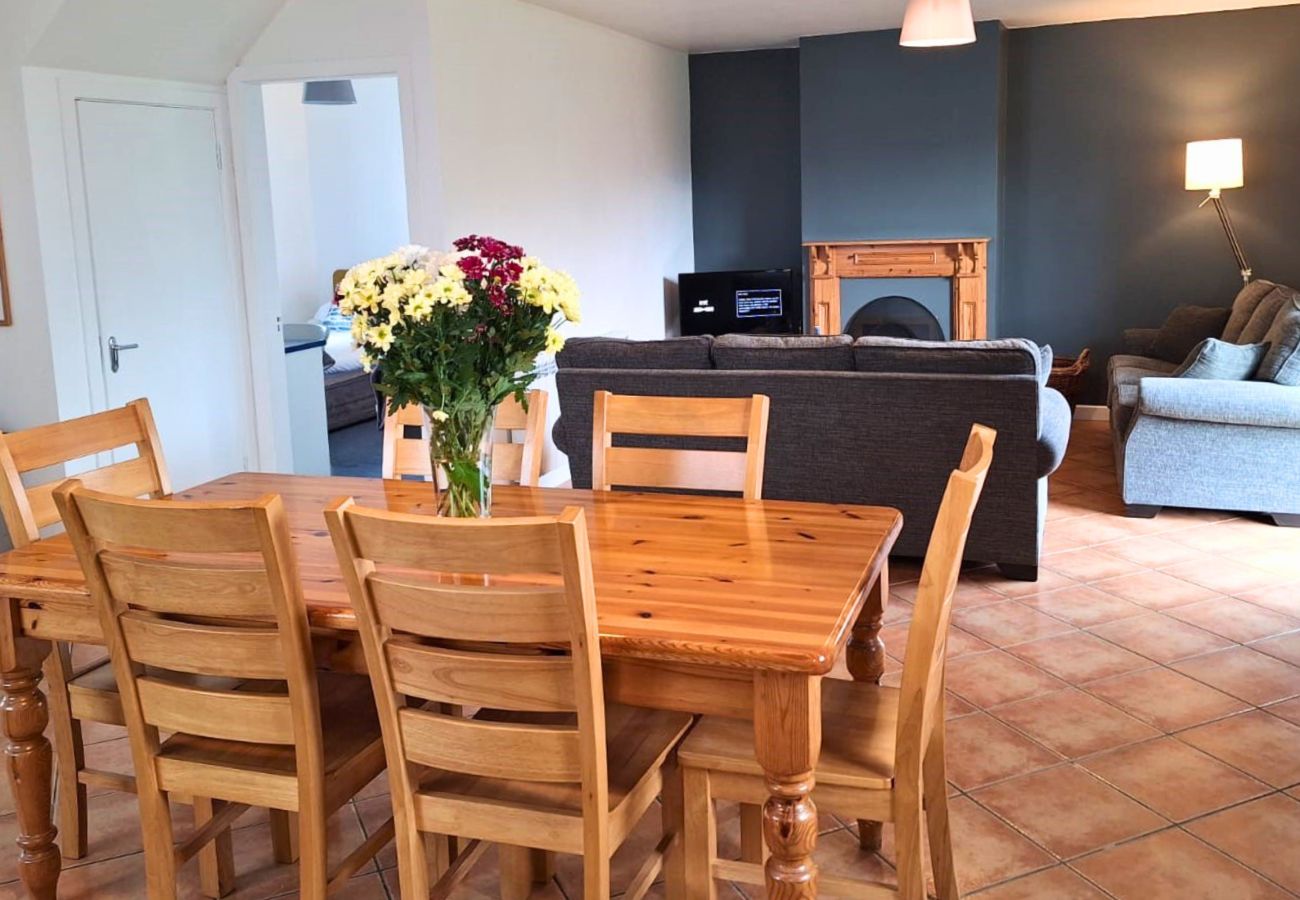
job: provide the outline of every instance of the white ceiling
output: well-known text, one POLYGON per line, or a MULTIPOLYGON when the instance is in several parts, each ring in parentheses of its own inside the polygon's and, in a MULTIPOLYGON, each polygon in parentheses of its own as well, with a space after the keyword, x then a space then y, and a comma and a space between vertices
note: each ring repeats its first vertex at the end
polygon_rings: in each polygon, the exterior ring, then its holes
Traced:
POLYGON ((48 25, 24 61, 28 64, 106 73, 222 84, 240 58, 282 6, 285 0, 84 0, 44 0, 49 5, 58 7, 50 16, 48 25))
MULTIPOLYGON (((530 2, 672 48, 694 52, 747 49, 791 45, 801 36, 899 28, 906 0, 528 0, 530 2)), ((1062 23, 1156 16, 1269 6, 1293 5, 1297 0, 971 0, 976 20, 999 19, 1012 28, 1062 23)))

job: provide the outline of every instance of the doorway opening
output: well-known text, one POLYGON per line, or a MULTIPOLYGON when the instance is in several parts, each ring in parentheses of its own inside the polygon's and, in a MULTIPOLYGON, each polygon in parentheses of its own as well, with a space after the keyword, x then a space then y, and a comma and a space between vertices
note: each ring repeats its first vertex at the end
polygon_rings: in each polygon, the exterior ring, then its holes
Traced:
POLYGON ((350 321, 335 308, 334 287, 342 273, 359 262, 381 256, 410 241, 406 173, 398 77, 392 75, 269 82, 260 85, 265 133, 270 207, 282 329, 293 469, 297 474, 379 475, 382 416, 369 373, 364 372, 350 335, 350 321))

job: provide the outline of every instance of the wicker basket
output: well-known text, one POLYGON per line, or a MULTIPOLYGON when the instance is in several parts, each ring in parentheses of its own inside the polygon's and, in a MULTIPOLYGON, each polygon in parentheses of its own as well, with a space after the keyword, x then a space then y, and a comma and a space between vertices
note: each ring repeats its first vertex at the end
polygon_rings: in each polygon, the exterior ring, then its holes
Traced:
POLYGON ((1085 348, 1077 358, 1059 357, 1054 360, 1049 379, 1048 386, 1061 392, 1069 403, 1071 410, 1075 408, 1086 374, 1090 367, 1090 349, 1085 348))

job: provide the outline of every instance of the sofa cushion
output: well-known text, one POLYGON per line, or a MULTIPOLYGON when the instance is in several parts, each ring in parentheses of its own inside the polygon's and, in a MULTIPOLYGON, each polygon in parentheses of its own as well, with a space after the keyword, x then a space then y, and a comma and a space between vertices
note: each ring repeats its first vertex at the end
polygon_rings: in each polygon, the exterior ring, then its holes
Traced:
POLYGON ((1296 295, 1278 314, 1263 340, 1268 348, 1254 379, 1290 386, 1300 386, 1300 295, 1296 295))
POLYGON ((847 335, 815 336, 793 335, 760 335, 732 334, 719 336, 713 340, 711 354, 715 368, 729 370, 796 370, 819 371, 854 371, 853 338, 847 335))
POLYGON ((1262 299, 1235 343, 1246 344, 1261 343, 1284 306, 1289 305, 1295 295, 1291 289, 1278 286, 1262 299))
MULTIPOLYGON (((1033 375, 1045 383, 1044 360, 1037 345, 1026 339, 1016 338, 984 341, 934 342, 884 337, 861 337, 852 346, 857 371, 910 374, 1033 375)), ((1046 374, 1051 374, 1049 360, 1046 374)))
POLYGON ((1229 319, 1220 337, 1226 341, 1237 343, 1243 331, 1259 303, 1278 285, 1269 281, 1259 279, 1246 284, 1238 294, 1233 303, 1229 319))
POLYGON ((1151 351, 1152 355, 1167 362, 1180 363, 1184 361, 1193 348, 1208 338, 1218 338, 1222 333, 1231 313, 1230 308, 1216 307, 1182 306, 1172 311, 1156 335, 1151 351))
POLYGON ((1111 390, 1127 385, 1137 385, 1143 377, 1157 377, 1169 375, 1178 367, 1174 364, 1152 358, 1116 356, 1112 358, 1109 375, 1111 390))
POLYGON ((1211 338, 1201 342, 1189 353, 1185 361, 1172 374, 1176 377, 1207 380, 1247 380, 1255 374, 1268 348, 1266 344, 1235 344, 1211 338))
POLYGON ((707 336, 693 336, 654 341, 637 341, 625 339, 602 337, 573 338, 567 341, 564 348, 555 358, 558 368, 656 369, 713 369, 710 353, 712 338, 707 336))

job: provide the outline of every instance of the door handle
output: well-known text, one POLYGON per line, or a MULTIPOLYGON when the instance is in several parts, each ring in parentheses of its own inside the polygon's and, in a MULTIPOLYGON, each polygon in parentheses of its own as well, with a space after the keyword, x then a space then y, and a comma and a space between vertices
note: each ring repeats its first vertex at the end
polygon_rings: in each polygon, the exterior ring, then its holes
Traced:
POLYGON ((113 373, 117 373, 120 368, 120 355, 122 351, 134 350, 139 348, 139 343, 118 344, 115 337, 110 336, 108 344, 110 355, 110 368, 113 373))

